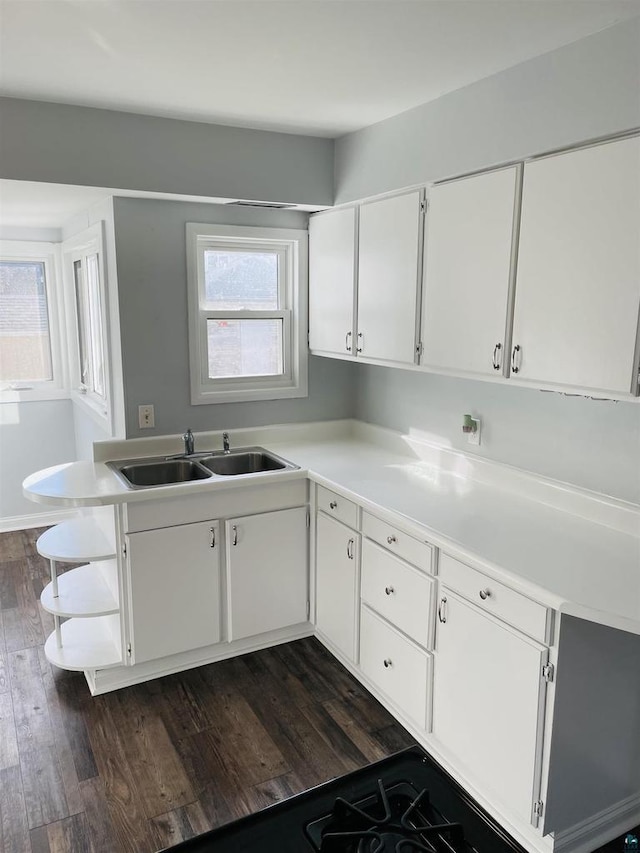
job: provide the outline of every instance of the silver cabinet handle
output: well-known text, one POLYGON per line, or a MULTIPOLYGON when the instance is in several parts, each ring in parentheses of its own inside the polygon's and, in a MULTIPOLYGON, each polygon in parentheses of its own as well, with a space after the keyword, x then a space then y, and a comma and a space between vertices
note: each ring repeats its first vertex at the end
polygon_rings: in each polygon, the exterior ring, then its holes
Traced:
POLYGON ((233 525, 232 527, 233 535, 232 545, 237 547, 238 541, 238 530, 237 525, 233 525))
POLYGON ((352 350, 351 340, 352 336, 352 332, 350 331, 346 333, 345 340, 345 348, 347 352, 351 352, 352 350))
POLYGON ((397 542, 397 539, 395 535, 391 535, 387 537, 387 543, 391 545, 397 542))
POLYGON ((356 352, 359 353, 363 351, 364 343, 364 334, 360 331, 357 336, 358 340, 358 345, 356 348, 356 352))
POLYGON ((331 501, 329 505, 330 509, 334 510, 336 509, 338 505, 336 501, 331 501))
POLYGON ((351 537, 348 541, 347 545, 347 549, 346 551, 348 559, 353 560, 354 558, 354 554, 353 547, 354 549, 355 540, 351 537))
POLYGON ((479 595, 481 599, 483 601, 490 597, 491 597, 491 592, 488 588, 486 589, 482 589, 479 591, 479 595))
POLYGON ((522 351, 520 345, 515 345, 512 350, 511 369, 514 374, 518 373, 520 369, 516 362, 518 354, 522 351))
POLYGON ((439 603, 438 610, 438 618, 441 623, 445 624, 447 620, 446 617, 446 607, 447 599, 446 597, 442 597, 439 603))
POLYGON ((392 666, 392 660, 388 658, 383 661, 384 668, 388 668, 392 666))
POLYGON ((501 366, 501 355, 502 345, 499 341, 494 348, 493 354, 492 365, 494 370, 500 370, 501 366))
POLYGON ((210 548, 215 548, 215 529, 214 527, 210 527, 210 548))
POLYGON ((388 596, 392 595, 395 591, 393 586, 389 586, 385 587, 385 592, 387 596, 388 596))

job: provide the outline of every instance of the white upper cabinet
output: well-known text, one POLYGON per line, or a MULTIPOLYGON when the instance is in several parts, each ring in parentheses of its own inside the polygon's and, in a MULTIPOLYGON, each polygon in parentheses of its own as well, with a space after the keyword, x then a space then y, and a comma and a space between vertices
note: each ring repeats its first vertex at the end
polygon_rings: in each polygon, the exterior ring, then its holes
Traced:
POLYGON ((640 139, 634 137, 549 157, 525 164, 513 334, 512 377, 535 384, 548 384, 619 393, 637 393, 637 355, 636 346, 640 298, 640 139))
POLYGON ((502 375, 505 371, 505 352, 508 347, 509 300, 514 211, 520 168, 515 166, 434 186, 430 192, 426 234, 422 339, 423 345, 422 364, 431 368, 486 375, 502 375))
POLYGON ((346 355, 353 354, 355 292, 356 276, 356 242, 357 208, 343 208, 312 216, 309 222, 309 342, 311 351, 346 355))
POLYGON ((416 330, 418 288, 422 233, 422 190, 363 204, 360 209, 358 289, 358 315, 357 354, 363 358, 413 364, 415 360, 417 339, 416 330))

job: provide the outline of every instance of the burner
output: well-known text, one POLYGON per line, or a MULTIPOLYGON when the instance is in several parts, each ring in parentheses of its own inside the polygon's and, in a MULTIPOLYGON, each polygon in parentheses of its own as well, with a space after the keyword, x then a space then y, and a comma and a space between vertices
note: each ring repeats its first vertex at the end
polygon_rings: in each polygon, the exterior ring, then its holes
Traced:
POLYGON ((330 814, 308 824, 305 831, 319 853, 416 853, 421 850, 430 853, 466 853, 472 849, 465 841, 462 826, 458 823, 450 823, 431 805, 427 789, 418 792, 409 782, 400 782, 386 787, 379 778, 377 792, 354 803, 338 797, 330 814))

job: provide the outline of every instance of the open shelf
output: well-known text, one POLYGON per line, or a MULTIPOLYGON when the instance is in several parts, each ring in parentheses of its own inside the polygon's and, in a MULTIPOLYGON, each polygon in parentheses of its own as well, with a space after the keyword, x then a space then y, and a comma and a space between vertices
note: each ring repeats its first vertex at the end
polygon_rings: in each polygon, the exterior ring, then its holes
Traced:
POLYGON ((70 570, 58 576, 58 597, 54 597, 52 581, 43 589, 40 600, 44 609, 57 616, 64 617, 94 617, 116 613, 119 609, 118 603, 104 579, 99 567, 92 564, 87 564, 70 570))
POLYGON ((103 669, 122 665, 122 655, 118 644, 114 641, 111 631, 111 616, 102 616, 91 619, 73 618, 61 625, 62 647, 58 649, 55 630, 46 640, 44 648, 46 659, 54 665, 65 670, 83 671, 90 669, 103 669))
POLYGON ((89 517, 61 523, 43 533, 37 540, 37 549, 39 554, 46 558, 61 562, 94 562, 115 558, 115 551, 113 545, 93 518, 89 517))

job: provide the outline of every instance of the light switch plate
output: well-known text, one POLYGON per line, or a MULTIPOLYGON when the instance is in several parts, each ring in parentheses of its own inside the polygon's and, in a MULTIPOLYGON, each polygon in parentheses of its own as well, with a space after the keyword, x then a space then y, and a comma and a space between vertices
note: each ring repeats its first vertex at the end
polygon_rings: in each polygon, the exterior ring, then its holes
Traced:
POLYGON ((154 408, 153 404, 145 404, 143 405, 139 405, 138 409, 139 421, 139 427, 142 429, 155 427, 155 421, 154 408))

